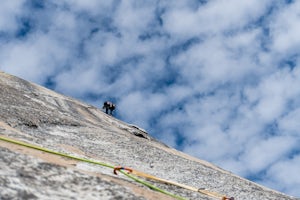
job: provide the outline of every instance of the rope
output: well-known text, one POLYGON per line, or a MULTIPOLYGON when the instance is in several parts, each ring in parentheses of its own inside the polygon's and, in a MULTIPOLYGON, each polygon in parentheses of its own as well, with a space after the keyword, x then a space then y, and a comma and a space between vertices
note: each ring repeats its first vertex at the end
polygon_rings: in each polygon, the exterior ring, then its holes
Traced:
POLYGON ((210 191, 201 188, 197 188, 190 186, 182 184, 168 180, 164 179, 154 176, 144 173, 139 171, 124 167, 116 167, 115 169, 114 167, 114 172, 116 175, 116 171, 121 169, 126 170, 129 172, 127 173, 131 173, 137 176, 146 178, 161 182, 163 183, 172 185, 180 187, 191 191, 198 192, 205 195, 219 199, 226 200, 234 200, 234 197, 228 197, 225 195, 210 191))
POLYGON ((94 164, 99 165, 110 168, 114 169, 114 166, 101 162, 78 157, 62 153, 54 151, 49 149, 34 145, 30 144, 15 140, 7 138, 0 136, 0 140, 2 140, 11 143, 26 147, 34 149, 45 152, 56 155, 68 158, 75 160, 84 162, 94 164))
POLYGON ((164 179, 148 174, 135 170, 125 167, 118 166, 116 167, 112 165, 105 163, 91 160, 74 156, 63 153, 58 152, 45 148, 30 144, 11 139, 4 137, 0 136, 0 140, 1 140, 26 147, 34 149, 52 154, 84 162, 102 166, 110 168, 112 168, 115 175, 116 174, 117 176, 117 171, 119 171, 126 176, 131 179, 146 186, 151 189, 170 196, 177 199, 181 200, 185 200, 185 198, 184 198, 157 187, 151 184, 136 177, 137 176, 158 181, 165 184, 168 184, 180 187, 191 191, 198 192, 205 195, 219 199, 224 200, 234 200, 234 198, 232 197, 227 197, 224 195, 204 189, 200 188, 201 189, 197 188, 164 179))
MULTIPOLYGON (((0 136, 0 140, 18 145, 34 149, 52 154, 68 158, 75 160, 93 164, 114 169, 115 167, 112 165, 97 161, 95 161, 70 155, 64 153, 58 152, 45 148, 30 144, 15 140, 0 136)), ((119 171, 126 176, 135 181, 151 189, 167 195, 180 200, 184 200, 186 199, 182 197, 174 194, 162 189, 155 186, 151 184, 136 177, 125 172, 121 169, 119 171)))

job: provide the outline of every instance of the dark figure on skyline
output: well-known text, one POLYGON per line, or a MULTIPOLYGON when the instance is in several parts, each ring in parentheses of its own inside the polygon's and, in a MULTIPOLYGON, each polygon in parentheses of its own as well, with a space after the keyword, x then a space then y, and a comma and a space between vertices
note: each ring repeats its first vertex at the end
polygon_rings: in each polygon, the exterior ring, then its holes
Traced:
POLYGON ((105 113, 108 114, 112 115, 113 110, 115 110, 116 106, 116 105, 111 102, 107 101, 105 101, 103 105, 103 109, 105 109, 105 113))

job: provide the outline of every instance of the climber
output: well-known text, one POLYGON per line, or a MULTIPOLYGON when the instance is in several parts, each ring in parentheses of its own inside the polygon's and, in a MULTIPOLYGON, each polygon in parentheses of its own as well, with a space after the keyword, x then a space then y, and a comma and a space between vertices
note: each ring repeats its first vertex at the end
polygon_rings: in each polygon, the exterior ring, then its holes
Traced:
POLYGON ((105 101, 103 105, 103 108, 101 109, 105 109, 105 113, 108 114, 112 115, 113 110, 115 110, 116 106, 116 105, 111 102, 107 101, 105 101))

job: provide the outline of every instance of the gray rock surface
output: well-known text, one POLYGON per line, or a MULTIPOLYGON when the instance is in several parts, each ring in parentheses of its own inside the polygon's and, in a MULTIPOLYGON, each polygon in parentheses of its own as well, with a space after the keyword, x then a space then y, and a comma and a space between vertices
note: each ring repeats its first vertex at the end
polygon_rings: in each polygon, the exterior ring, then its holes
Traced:
MULTIPOLYGON (((107 115, 97 108, 76 100, 56 93, 52 91, 10 75, 0 72, 0 135, 72 155, 96 160, 108 163, 115 166, 119 165, 128 167, 166 179, 198 188, 204 188, 240 199, 288 200, 297 199, 269 189, 244 179, 204 161, 192 157, 168 147, 151 137, 143 130, 136 126, 127 124, 107 115)), ((133 181, 122 175, 117 176, 112 173, 112 169, 63 158, 5 142, 0 140, 0 199, 148 199, 173 199, 168 196, 149 189, 133 181)), ((199 193, 153 181, 149 181, 157 186, 188 199, 215 199, 199 193)))

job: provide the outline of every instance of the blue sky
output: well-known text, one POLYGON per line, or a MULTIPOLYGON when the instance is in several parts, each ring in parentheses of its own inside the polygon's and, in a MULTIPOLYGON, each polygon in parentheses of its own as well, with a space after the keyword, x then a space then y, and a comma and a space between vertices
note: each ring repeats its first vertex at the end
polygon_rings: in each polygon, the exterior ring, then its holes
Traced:
POLYGON ((98 1, 94 0, 61 0, 56 2, 32 0, 11 0, 1 2, 0 11, 0 70, 29 80, 99 107, 106 100, 112 100, 117 104, 116 117, 145 129, 153 136, 176 148, 194 156, 210 161, 219 166, 256 182, 291 195, 300 197, 300 176, 299 172, 300 160, 300 36, 300 2, 291 0, 251 0, 246 1, 234 0, 139 1, 127 0, 98 1))

